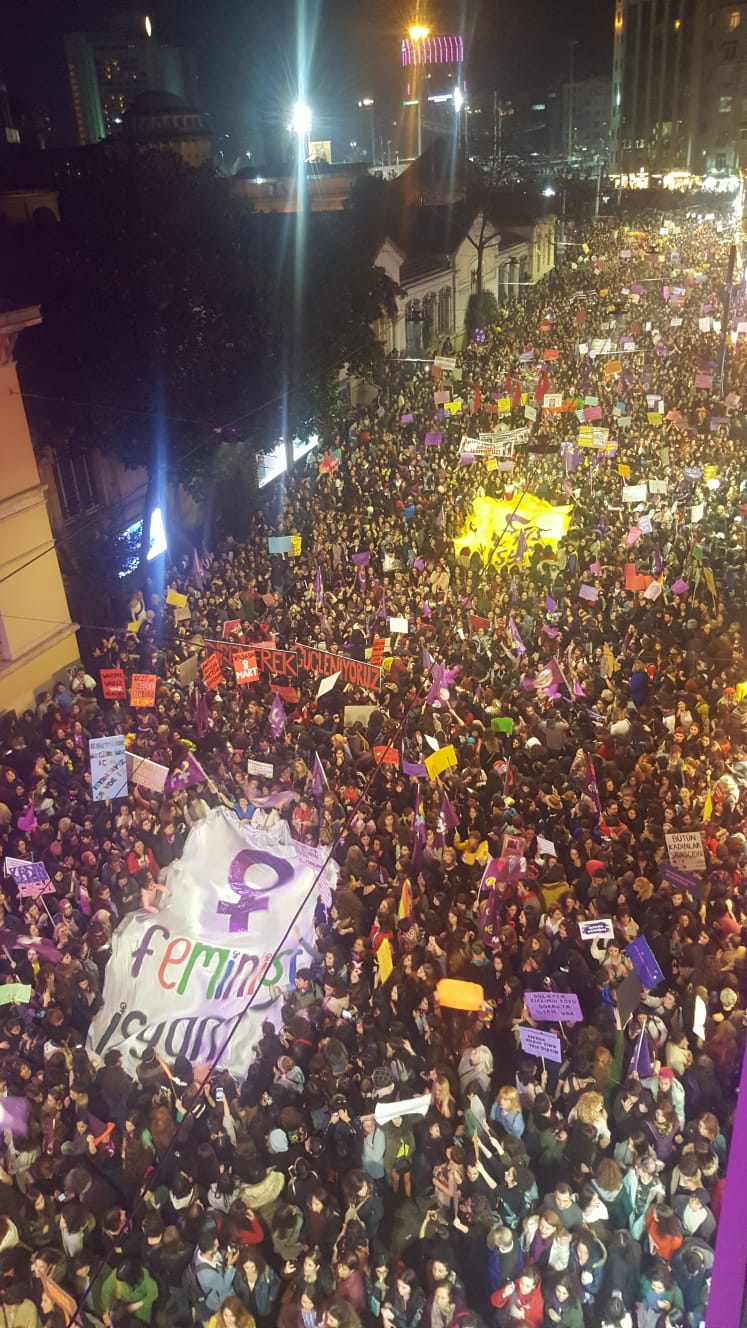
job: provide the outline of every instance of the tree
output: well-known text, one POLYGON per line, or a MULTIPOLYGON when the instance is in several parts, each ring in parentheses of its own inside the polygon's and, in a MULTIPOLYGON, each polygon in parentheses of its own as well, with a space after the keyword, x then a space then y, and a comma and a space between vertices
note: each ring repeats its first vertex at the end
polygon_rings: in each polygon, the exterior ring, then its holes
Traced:
POLYGON ((499 320, 499 309, 496 297, 492 291, 482 291, 471 294, 468 301, 465 317, 465 327, 468 335, 472 333, 479 328, 485 328, 496 325, 499 320))

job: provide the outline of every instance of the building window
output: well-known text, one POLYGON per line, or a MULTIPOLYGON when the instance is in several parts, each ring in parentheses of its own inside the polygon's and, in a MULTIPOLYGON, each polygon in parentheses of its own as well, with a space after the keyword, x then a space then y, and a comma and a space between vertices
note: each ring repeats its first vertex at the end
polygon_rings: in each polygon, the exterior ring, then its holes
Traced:
POLYGON ((97 499, 94 482, 85 456, 80 454, 69 456, 59 456, 55 458, 54 473, 59 500, 64 520, 70 520, 89 511, 97 505, 97 499))
POLYGON ((406 350, 411 354, 423 349, 423 331, 422 314, 419 300, 412 300, 406 305, 405 321, 406 350))
POLYGON ((731 62, 737 59, 737 45, 736 41, 727 41, 722 44, 722 62, 731 62))
POLYGON ((724 95, 719 98, 719 113, 731 113, 732 107, 732 95, 724 95))
POLYGON ((727 16, 727 27, 729 31, 734 31, 739 28, 741 21, 741 10, 731 10, 727 16))
POLYGON ((438 303, 438 331, 439 335, 445 335, 451 331, 451 294, 449 288, 444 288, 439 292, 438 303))
POLYGON ((715 166, 717 170, 726 170, 726 153, 717 153, 715 156, 715 166))

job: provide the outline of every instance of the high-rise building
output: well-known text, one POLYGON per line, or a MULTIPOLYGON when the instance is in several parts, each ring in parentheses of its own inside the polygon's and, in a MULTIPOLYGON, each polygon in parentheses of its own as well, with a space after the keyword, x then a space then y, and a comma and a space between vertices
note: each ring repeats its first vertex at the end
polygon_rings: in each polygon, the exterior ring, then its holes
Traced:
POLYGON ((121 122, 128 107, 140 94, 150 91, 167 92, 184 98, 184 79, 181 53, 177 48, 159 43, 154 35, 149 15, 127 12, 112 19, 106 29, 98 32, 74 32, 65 36, 65 50, 79 143, 83 145, 94 143, 112 134, 121 122))
POLYGON ((611 81, 603 76, 563 83, 556 92, 549 97, 546 106, 546 116, 549 134, 549 151, 551 155, 577 165, 607 160, 610 146, 610 119, 611 81))
POLYGON ((464 101, 463 77, 464 45, 461 35, 434 35, 426 26, 414 25, 401 43, 402 103, 399 120, 399 156, 405 158, 413 158, 420 155, 429 141, 445 132, 451 123, 458 129, 464 101))
POLYGON ((696 169, 698 145, 705 10, 710 0, 616 0, 614 19, 614 46, 611 121, 611 170, 618 175, 634 175, 642 171, 659 174, 696 169))
POLYGON ((696 176, 737 174, 747 163, 747 0, 616 0, 614 27, 614 56, 611 119, 612 129, 611 171, 622 176, 644 173, 663 176, 670 172, 689 172, 696 176))
POLYGON ((747 164, 747 4, 734 0, 709 0, 703 27, 701 95, 698 122, 700 131, 697 154, 693 167, 698 174, 735 175, 747 164))

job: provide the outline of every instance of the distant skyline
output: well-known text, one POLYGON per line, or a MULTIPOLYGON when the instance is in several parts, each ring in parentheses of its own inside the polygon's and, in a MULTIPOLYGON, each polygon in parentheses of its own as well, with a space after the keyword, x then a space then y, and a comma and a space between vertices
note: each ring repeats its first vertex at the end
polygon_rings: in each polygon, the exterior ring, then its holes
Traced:
POLYGON ((509 6, 500 0, 441 0, 408 4, 403 0, 185 0, 152 0, 152 4, 132 5, 111 0, 28 0, 12 7, 0 49, 0 78, 6 80, 11 94, 49 112, 55 143, 75 141, 62 39, 64 32, 101 27, 107 13, 128 8, 150 13, 157 37, 181 47, 194 72, 195 100, 211 115, 216 132, 241 142, 260 119, 280 124, 296 93, 298 17, 306 39, 300 44, 308 64, 307 97, 315 112, 315 134, 334 137, 363 94, 376 97, 382 107, 398 93, 399 42, 409 22, 418 17, 440 30, 464 33, 468 90, 496 91, 502 100, 542 99, 551 83, 566 80, 569 69, 568 41, 575 38, 574 63, 576 79, 611 70, 613 0, 526 0, 509 6))

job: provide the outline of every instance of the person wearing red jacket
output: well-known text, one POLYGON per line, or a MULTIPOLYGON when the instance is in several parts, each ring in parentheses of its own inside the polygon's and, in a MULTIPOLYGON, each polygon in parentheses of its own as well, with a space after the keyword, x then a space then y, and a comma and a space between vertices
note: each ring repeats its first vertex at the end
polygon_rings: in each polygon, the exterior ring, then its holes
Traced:
POLYGON ((532 1268, 525 1268, 515 1282, 510 1281, 491 1295, 491 1304, 503 1313, 499 1315, 499 1323, 508 1325, 517 1320, 525 1322, 527 1328, 541 1328, 544 1315, 544 1303, 538 1273, 532 1268))

